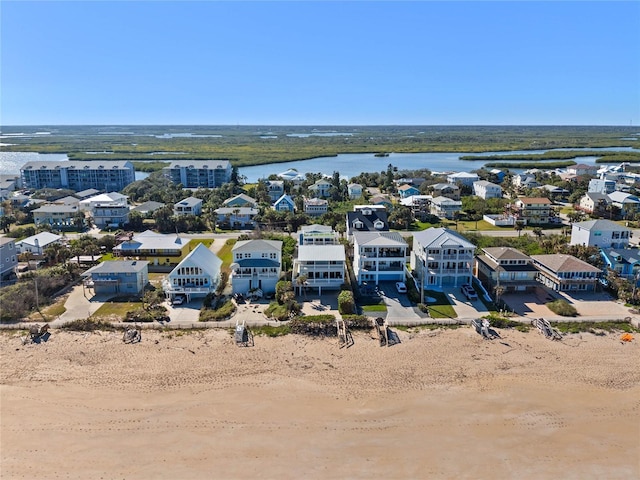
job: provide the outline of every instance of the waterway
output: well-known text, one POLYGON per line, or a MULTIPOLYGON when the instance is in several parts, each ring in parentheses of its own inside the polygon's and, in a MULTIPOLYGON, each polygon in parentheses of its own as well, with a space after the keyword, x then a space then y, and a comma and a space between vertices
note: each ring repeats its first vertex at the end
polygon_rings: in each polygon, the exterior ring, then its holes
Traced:
MULTIPOLYGON (((462 155, 477 155, 486 156, 498 154, 532 154, 543 153, 550 150, 471 153, 391 153, 386 157, 376 157, 373 153, 367 154, 342 154, 332 157, 319 157, 306 160, 276 163, 239 168, 239 174, 245 176, 248 182, 255 182, 272 174, 278 174, 290 169, 295 169, 302 174, 319 172, 330 175, 335 171, 340 172, 340 176, 347 179, 358 175, 363 172, 376 172, 385 171, 390 163, 399 170, 409 170, 428 169, 434 172, 465 171, 475 170, 482 167, 486 162, 480 161, 469 161, 459 160, 462 155)), ((0 152, 0 174, 19 174, 21 166, 30 161, 65 161, 69 159, 66 154, 42 154, 30 152, 0 152)), ((613 151, 632 151, 633 147, 612 147, 610 148, 556 149, 551 151, 570 150, 613 151)), ((575 161, 586 164, 595 164, 596 157, 579 157, 575 161)), ((136 172, 136 179, 145 178, 148 174, 141 172, 136 172)))

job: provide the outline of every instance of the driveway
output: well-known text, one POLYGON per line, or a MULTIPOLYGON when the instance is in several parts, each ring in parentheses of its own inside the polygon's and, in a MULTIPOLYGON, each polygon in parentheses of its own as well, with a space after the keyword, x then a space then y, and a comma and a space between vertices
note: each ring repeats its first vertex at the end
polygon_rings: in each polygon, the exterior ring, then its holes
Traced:
POLYGON ((401 324, 405 321, 418 321, 422 318, 414 311, 414 306, 409 300, 406 293, 402 294, 398 293, 394 282, 380 282, 379 287, 380 293, 387 307, 387 314, 386 319, 389 324, 401 324))
POLYGON ((465 295, 461 292, 460 287, 452 287, 450 288, 443 288, 443 291, 449 300, 457 314, 458 318, 463 318, 472 319, 481 317, 489 314, 488 310, 479 298, 473 302, 467 299, 465 295))

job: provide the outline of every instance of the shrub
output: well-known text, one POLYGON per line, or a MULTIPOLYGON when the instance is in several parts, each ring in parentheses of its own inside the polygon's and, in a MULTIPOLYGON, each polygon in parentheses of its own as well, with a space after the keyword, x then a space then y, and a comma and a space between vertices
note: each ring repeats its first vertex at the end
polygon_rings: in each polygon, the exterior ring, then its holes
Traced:
POLYGON ((569 316, 573 317, 579 315, 576 309, 564 299, 559 299, 552 302, 547 303, 546 306, 553 312, 559 315, 564 316, 569 316))
POLYGON ((235 312, 237 308, 235 304, 230 300, 226 300, 228 301, 219 302, 214 309, 209 308, 205 308, 200 311, 199 321, 218 321, 225 320, 231 317, 235 312))
POLYGON ((365 315, 343 315, 343 319, 347 328, 352 329, 368 329, 372 328, 372 324, 370 318, 365 315))
POLYGON ((334 315, 328 314, 322 314, 324 315, 319 315, 299 317, 294 318, 289 324, 290 330, 292 333, 319 336, 337 336, 336 320, 334 315))
POLYGON ((64 324, 60 328, 65 330, 80 331, 86 331, 86 332, 98 330, 102 330, 113 331, 118 330, 111 323, 104 321, 87 318, 85 319, 81 319, 69 322, 64 324))
POLYGON ((273 326, 267 325, 254 327, 253 326, 251 330, 254 335, 265 335, 269 337, 277 337, 286 335, 290 333, 290 328, 288 324, 283 324, 285 325, 273 326))
POLYGON ((346 290, 342 290, 338 296, 338 307, 339 313, 344 315, 347 314, 355 314, 355 303, 352 291, 346 290))

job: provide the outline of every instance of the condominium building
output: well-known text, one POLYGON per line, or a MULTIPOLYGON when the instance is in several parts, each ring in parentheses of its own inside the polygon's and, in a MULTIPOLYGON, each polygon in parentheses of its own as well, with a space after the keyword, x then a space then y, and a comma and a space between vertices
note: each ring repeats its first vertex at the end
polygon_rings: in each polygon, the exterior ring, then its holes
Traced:
POLYGON ((182 184, 184 188, 212 188, 219 187, 230 181, 232 171, 231 162, 224 160, 180 160, 176 161, 172 161, 168 167, 163 168, 164 175, 176 184, 182 184))
POLYGON ((48 188, 56 189, 60 188, 81 191, 87 189, 96 189, 102 191, 120 191, 135 180, 135 172, 133 164, 128 161, 62 161, 58 162, 42 161, 34 161, 25 163, 21 168, 21 175, 23 187, 34 190, 48 188))

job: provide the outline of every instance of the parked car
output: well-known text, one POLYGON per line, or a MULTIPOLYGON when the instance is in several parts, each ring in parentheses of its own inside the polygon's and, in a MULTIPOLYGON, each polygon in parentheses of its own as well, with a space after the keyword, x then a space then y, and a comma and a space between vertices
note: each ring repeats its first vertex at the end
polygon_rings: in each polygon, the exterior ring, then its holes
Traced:
POLYGON ((461 289, 462 293, 466 296, 468 300, 477 300, 478 298, 476 291, 475 291, 471 285, 467 284, 466 284, 461 287, 461 289))
POLYGON ((404 282, 396 282, 396 288, 399 294, 400 293, 407 293, 407 288, 404 282))
POLYGON ((177 296, 171 301, 172 305, 179 305, 184 303, 185 299, 185 297, 183 296, 177 296))

